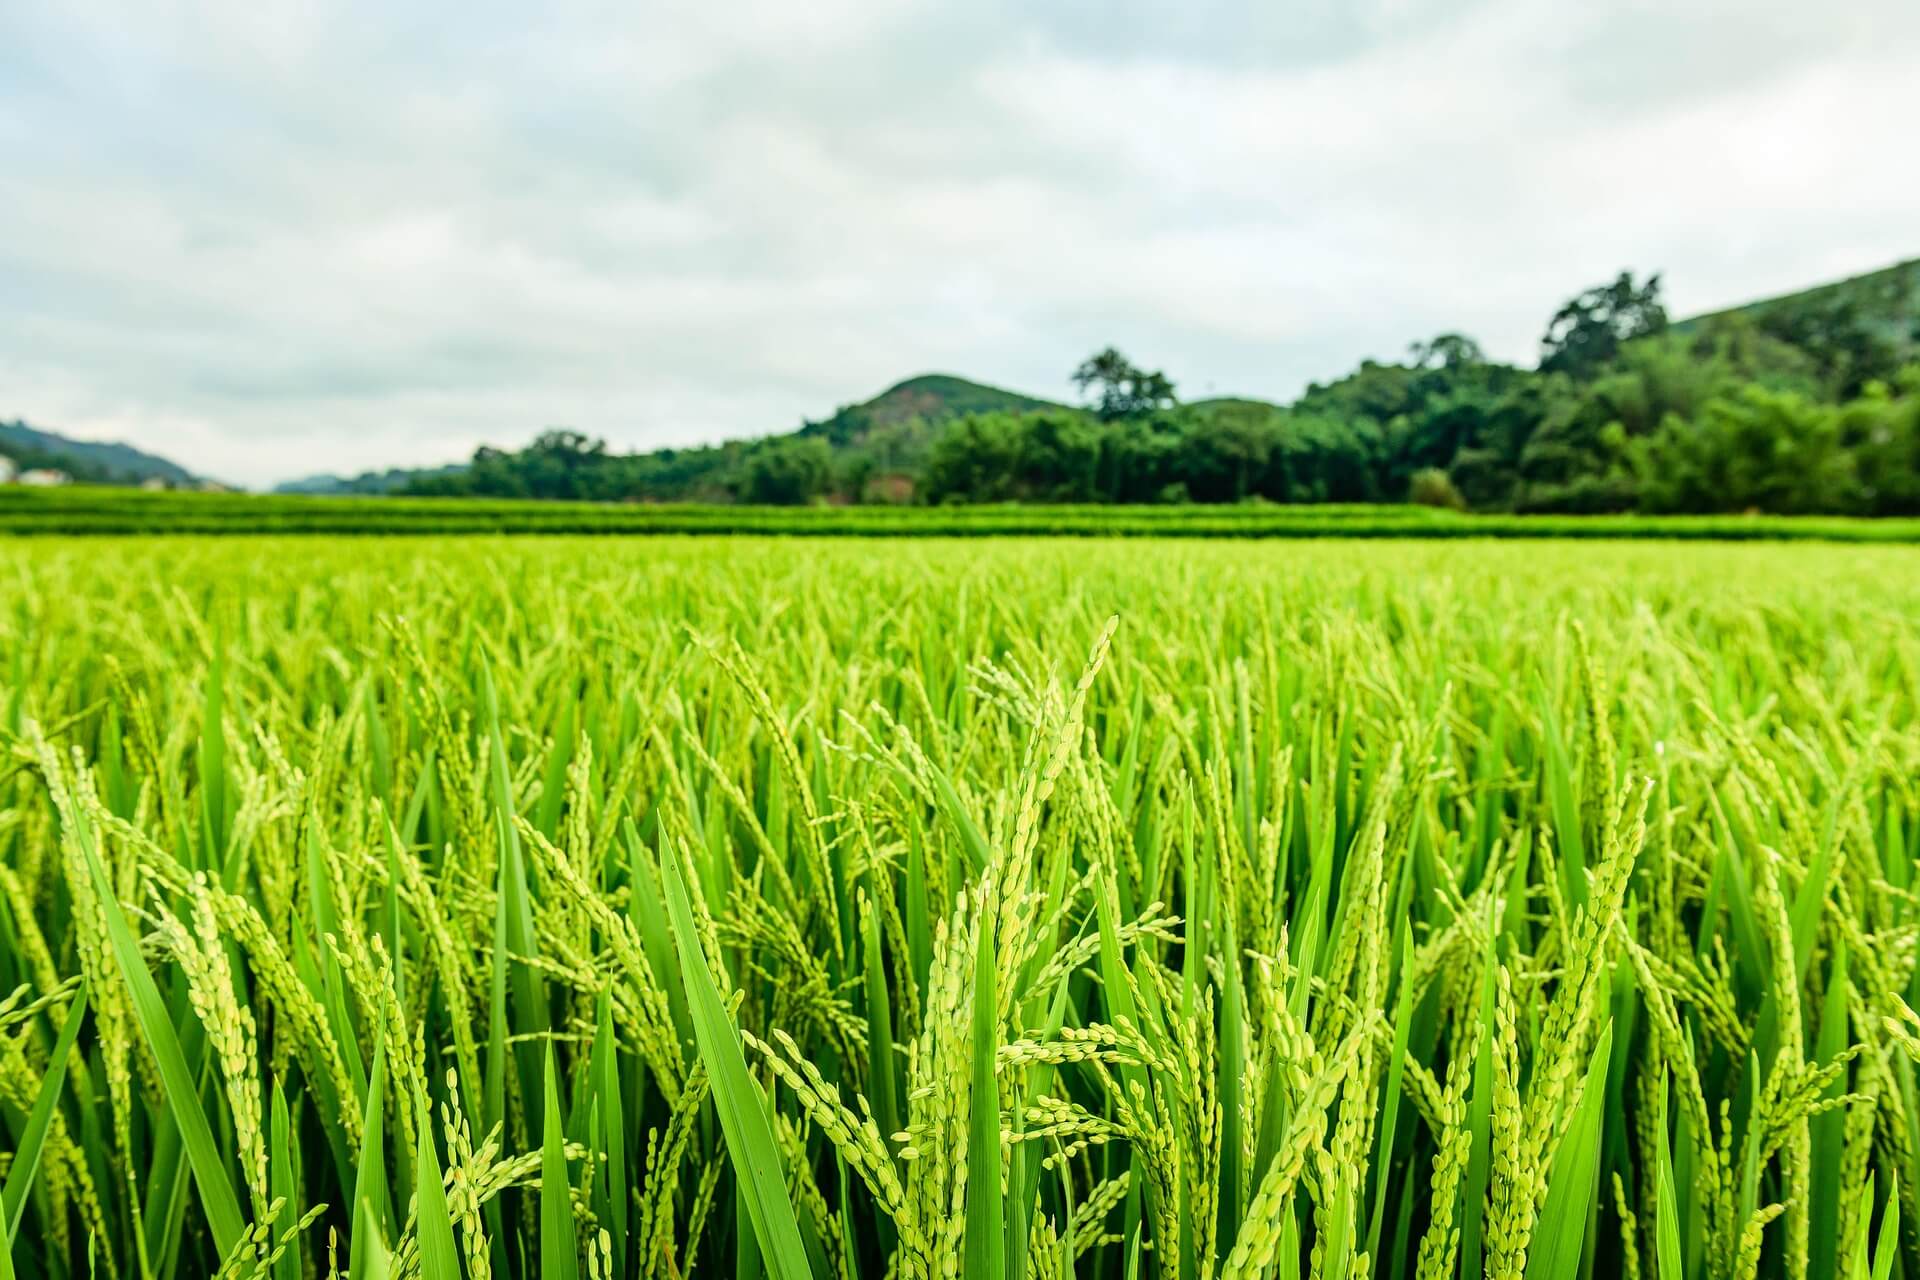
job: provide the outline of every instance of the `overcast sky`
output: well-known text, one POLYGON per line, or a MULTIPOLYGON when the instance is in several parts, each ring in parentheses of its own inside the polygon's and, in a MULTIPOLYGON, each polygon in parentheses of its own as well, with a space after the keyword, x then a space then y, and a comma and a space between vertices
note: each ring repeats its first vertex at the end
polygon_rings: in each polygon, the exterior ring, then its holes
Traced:
POLYGON ((1235 393, 1280 399, 1443 329, 1465 330, 1502 358, 1531 361, 1544 320, 1564 297, 1623 268, 1664 270, 1677 315, 1919 256, 1920 3, 1909 0, 1242 0, 791 0, 445 5, 264 0, 8 0, 0 5, 0 414, 78 436, 124 439, 235 483, 461 459, 480 441, 516 445, 558 423, 637 448, 783 431, 917 372, 941 371, 1062 398, 1074 363, 1107 342, 1168 373, 1187 396, 1235 393))

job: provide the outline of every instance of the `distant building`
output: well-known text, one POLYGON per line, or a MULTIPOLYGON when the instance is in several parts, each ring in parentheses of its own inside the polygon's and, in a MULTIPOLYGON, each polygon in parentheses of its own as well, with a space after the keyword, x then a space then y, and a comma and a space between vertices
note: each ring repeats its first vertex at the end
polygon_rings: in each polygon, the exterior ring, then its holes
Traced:
POLYGON ((24 486, 43 487, 58 487, 71 483, 71 478, 65 471, 49 468, 36 468, 21 472, 18 477, 18 483, 24 486))
POLYGON ((0 484, 9 484, 15 481, 18 471, 17 466, 11 458, 0 454, 0 484))
POLYGON ((149 476, 141 482, 140 488, 147 491, 163 491, 169 488, 167 481, 161 476, 149 476))

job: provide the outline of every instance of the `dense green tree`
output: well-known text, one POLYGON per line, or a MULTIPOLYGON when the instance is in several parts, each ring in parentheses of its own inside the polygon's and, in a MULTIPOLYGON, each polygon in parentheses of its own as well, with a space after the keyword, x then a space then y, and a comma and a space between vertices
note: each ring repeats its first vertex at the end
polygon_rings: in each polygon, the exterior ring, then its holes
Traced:
POLYGON ((1016 464, 1017 493, 1024 500, 1048 502, 1092 502, 1104 499, 1099 489, 1103 429, 1083 413, 1056 410, 1024 415, 1016 464))
POLYGON ((1866 321, 1857 298, 1844 297, 1834 300, 1791 301, 1765 309, 1760 315, 1757 326, 1769 335, 1808 354, 1831 391, 1842 398, 1860 395, 1869 382, 1889 380, 1900 366, 1895 346, 1866 321))
POLYGON ((1134 365, 1115 348, 1109 347, 1085 360, 1073 373, 1072 380, 1083 396, 1091 396, 1091 407, 1099 418, 1106 421, 1139 416, 1169 407, 1175 403, 1175 386, 1161 372, 1144 370, 1134 365))
POLYGON ((1259 494, 1272 500, 1288 502, 1366 502, 1385 498, 1380 488, 1381 463, 1385 452, 1384 428, 1369 418, 1343 419, 1293 410, 1285 414, 1259 494))
POLYGON ((1580 513, 1629 509, 1635 504, 1633 485, 1624 479, 1624 443, 1652 434, 1671 418, 1693 420, 1713 398, 1731 394, 1744 383, 1731 363, 1717 352, 1700 356, 1686 340, 1660 335, 1625 344, 1606 368, 1583 380, 1551 373, 1542 378, 1538 419, 1521 449, 1517 466, 1520 482, 1514 505, 1525 511, 1580 513))
POLYGON ((823 440, 812 437, 787 437, 766 442, 754 450, 746 465, 743 493, 746 502, 765 505, 802 505, 826 495, 832 483, 834 459, 830 446, 823 440))
POLYGON ((1638 483, 1638 506, 1644 510, 1658 512, 1732 512, 1755 510, 1779 514, 1850 512, 1860 508, 1860 495, 1853 457, 1842 447, 1838 410, 1794 394, 1748 385, 1729 396, 1709 401, 1695 420, 1669 416, 1658 432, 1636 443, 1628 455, 1638 483))
POLYGON ((1185 410, 1115 421, 1107 425, 1101 436, 1102 455, 1100 487, 1104 500, 1127 503, 1148 503, 1190 500, 1181 474, 1186 450, 1185 410))
POLYGON ((1484 352, 1476 341, 1462 334, 1449 332, 1441 334, 1430 340, 1411 344, 1409 351, 1410 362, 1415 368, 1424 369, 1435 367, 1450 369, 1487 363, 1484 352))
POLYGON ((1612 361, 1624 343, 1664 331, 1669 321, 1660 298, 1661 277, 1657 272, 1638 285, 1630 272, 1623 271, 1613 282, 1588 289, 1563 305, 1553 316, 1542 339, 1541 371, 1565 373, 1577 378, 1591 377, 1612 361))
POLYGON ((1862 396, 1835 409, 1840 446, 1854 458, 1857 514, 1883 516, 1920 514, 1920 364, 1907 369, 1904 379, 1896 374, 1896 388, 1882 383, 1869 383, 1862 396), (1904 394, 1897 394, 1901 380, 1907 383, 1904 394))
POLYGON ((830 460, 837 478, 833 487, 851 502, 862 502, 869 486, 878 471, 878 464, 872 453, 863 451, 849 451, 842 459, 833 459, 830 452, 830 460))
POLYGON ((1260 493, 1272 453, 1281 441, 1283 415, 1270 407, 1242 402, 1229 402, 1194 414, 1186 427, 1176 477, 1191 500, 1205 502, 1236 502, 1260 493))
POLYGON ((1019 417, 1001 412, 966 416, 949 424, 934 441, 923 472, 921 490, 927 502, 1001 502, 1016 498, 1017 471, 1023 427, 1019 417))

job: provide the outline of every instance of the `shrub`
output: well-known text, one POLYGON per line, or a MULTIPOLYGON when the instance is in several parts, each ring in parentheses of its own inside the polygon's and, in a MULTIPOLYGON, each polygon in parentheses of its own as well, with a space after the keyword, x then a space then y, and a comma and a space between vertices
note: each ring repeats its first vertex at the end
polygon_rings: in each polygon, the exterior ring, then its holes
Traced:
POLYGON ((1463 511, 1468 505, 1458 490, 1447 472, 1438 468, 1428 468, 1415 472, 1410 481, 1408 499, 1412 504, 1463 511))

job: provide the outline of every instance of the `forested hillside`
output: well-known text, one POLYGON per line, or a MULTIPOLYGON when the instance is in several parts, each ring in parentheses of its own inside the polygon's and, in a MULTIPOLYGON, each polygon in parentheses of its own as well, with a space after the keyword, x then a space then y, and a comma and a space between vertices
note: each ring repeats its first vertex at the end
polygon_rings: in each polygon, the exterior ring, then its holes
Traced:
POLYGON ((0 456, 10 459, 19 469, 42 468, 63 471, 75 480, 103 484, 133 484, 156 479, 176 488, 198 485, 199 479, 183 467, 169 460, 122 443, 79 440, 30 426, 22 421, 0 423, 0 456))
POLYGON ((418 494, 794 504, 820 501, 950 503, 1404 502, 1515 512, 1765 512, 1875 515, 1920 513, 1920 260, 1856 279, 1670 324, 1658 277, 1621 276, 1574 296, 1548 319, 1534 368, 1491 361, 1471 337, 1451 332, 1412 345, 1398 361, 1367 360, 1347 376, 1311 386, 1291 405, 1222 397, 1182 405, 1172 381, 1109 348, 1074 373, 1084 403, 1071 408, 940 375, 915 379, 784 437, 623 456, 576 432, 549 432, 517 453, 483 448, 468 467, 415 477, 402 491, 418 494))

